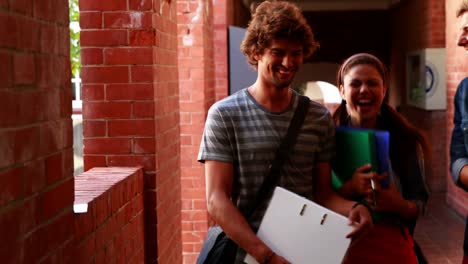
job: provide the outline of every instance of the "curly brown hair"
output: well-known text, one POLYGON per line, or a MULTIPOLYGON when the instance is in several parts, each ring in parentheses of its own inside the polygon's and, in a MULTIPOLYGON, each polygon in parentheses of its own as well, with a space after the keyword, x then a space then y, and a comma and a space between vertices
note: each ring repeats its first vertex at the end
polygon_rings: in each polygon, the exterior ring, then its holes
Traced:
POLYGON ((303 51, 304 59, 308 58, 319 46, 315 40, 312 30, 304 17, 301 10, 294 3, 283 1, 265 1, 258 5, 253 14, 243 41, 241 45, 241 50, 247 58, 249 64, 257 69, 258 63, 254 56, 263 53, 264 50, 271 45, 272 41, 276 39, 286 39, 300 42, 303 47, 303 51))

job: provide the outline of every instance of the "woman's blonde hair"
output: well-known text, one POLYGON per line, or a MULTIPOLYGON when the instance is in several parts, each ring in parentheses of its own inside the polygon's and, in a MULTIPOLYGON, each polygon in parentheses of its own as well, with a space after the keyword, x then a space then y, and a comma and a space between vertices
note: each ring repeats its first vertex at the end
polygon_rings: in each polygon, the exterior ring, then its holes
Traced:
POLYGON ((462 0, 462 1, 459 6, 459 8, 458 8, 456 13, 456 17, 458 17, 462 16, 465 12, 468 12, 468 0, 462 0))

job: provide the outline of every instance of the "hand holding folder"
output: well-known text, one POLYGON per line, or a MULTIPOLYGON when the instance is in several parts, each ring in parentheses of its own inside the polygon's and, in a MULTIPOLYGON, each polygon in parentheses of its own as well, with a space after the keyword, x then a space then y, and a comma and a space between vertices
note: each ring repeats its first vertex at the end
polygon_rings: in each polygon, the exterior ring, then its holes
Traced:
MULTIPOLYGON (((331 264, 341 263, 351 241, 346 235, 350 233, 353 227, 349 225, 347 218, 316 203, 280 187, 276 187, 272 198, 260 225, 257 235, 262 240, 277 254, 283 257, 293 264, 308 264, 312 263, 331 264)), ((248 254, 243 262, 250 264, 259 264, 256 260, 248 254)))
MULTIPOLYGON (((332 185, 335 190, 339 189, 347 181, 351 179, 356 169, 365 164, 371 164, 371 170, 380 174, 390 171, 389 156, 389 132, 380 130, 363 129, 340 126, 336 128, 336 155, 332 162, 332 185)), ((381 182, 383 188, 388 188, 388 177, 381 182)))
MULTIPOLYGON (((385 172, 389 173, 390 169, 389 148, 389 132, 380 130, 363 129, 347 127, 336 127, 336 155, 332 162, 332 187, 337 191, 347 181, 351 179, 356 169, 366 164, 371 164, 371 170, 380 174, 385 172)), ((371 184, 374 206, 376 201, 375 182, 371 179, 371 184)), ((389 175, 379 183, 384 188, 388 188, 389 182, 389 175)), ((381 220, 382 214, 374 212, 372 215, 375 222, 381 220)))

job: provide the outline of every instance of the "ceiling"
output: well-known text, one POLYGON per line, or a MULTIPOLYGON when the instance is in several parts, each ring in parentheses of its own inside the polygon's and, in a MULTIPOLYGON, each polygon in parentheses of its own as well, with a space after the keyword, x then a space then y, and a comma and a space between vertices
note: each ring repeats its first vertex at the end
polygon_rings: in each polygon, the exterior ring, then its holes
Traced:
MULTIPOLYGON (((399 3, 402 0, 302 0, 298 1, 293 1, 304 11, 339 11, 362 10, 384 10, 389 9, 393 6, 399 3)), ((244 5, 249 8, 251 4, 257 2, 261 2, 261 0, 243 0, 244 5)))

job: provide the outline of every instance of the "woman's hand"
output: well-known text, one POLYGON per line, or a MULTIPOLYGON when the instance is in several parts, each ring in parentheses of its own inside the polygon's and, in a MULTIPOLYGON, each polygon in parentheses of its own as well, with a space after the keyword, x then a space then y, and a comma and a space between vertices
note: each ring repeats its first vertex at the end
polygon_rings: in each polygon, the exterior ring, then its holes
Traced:
POLYGON ((376 176, 376 186, 375 195, 368 195, 366 198, 367 204, 372 205, 371 207, 374 211, 379 212, 384 212, 398 214, 403 220, 411 221, 417 218, 419 213, 419 210, 417 206, 414 202, 406 200, 400 193, 396 187, 393 183, 389 183, 387 188, 382 188, 379 180, 377 179, 381 179, 386 175, 376 176))
POLYGON ((375 173, 370 171, 372 167, 371 166, 370 164, 366 164, 356 169, 350 181, 351 187, 353 194, 362 197, 362 196, 366 196, 372 193, 371 183, 371 179, 375 178, 375 173))
POLYGON ((375 197, 375 204, 373 195, 368 195, 367 200, 368 204, 374 204, 373 210, 377 211, 395 213, 399 214, 406 209, 407 205, 407 201, 403 198, 393 183, 390 183, 387 189, 382 188, 380 184, 376 184, 375 197))

